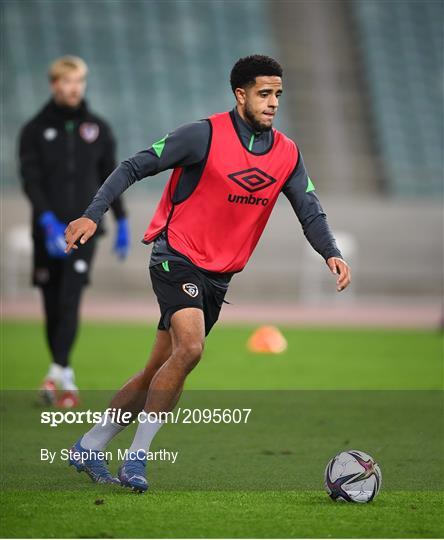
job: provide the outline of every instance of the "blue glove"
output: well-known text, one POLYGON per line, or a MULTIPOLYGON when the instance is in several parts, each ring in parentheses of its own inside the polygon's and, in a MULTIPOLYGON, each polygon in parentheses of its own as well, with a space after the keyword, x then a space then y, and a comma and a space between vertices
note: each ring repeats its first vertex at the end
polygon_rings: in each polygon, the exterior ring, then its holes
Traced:
POLYGON ((64 232, 66 225, 59 221, 52 211, 47 211, 40 215, 38 222, 43 228, 45 232, 45 246, 48 253, 51 258, 64 258, 68 255, 64 251, 66 247, 64 232))
POLYGON ((129 223, 127 218, 120 218, 117 223, 117 231, 114 246, 114 251, 119 259, 125 259, 129 253, 130 243, 130 238, 129 223))

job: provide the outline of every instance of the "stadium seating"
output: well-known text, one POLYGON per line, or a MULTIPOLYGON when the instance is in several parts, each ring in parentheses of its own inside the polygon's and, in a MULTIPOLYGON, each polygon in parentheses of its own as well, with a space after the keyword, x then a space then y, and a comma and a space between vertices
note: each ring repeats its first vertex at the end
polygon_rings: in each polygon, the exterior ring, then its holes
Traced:
POLYGON ((124 158, 150 145, 178 125, 232 107, 233 100, 229 85, 229 70, 238 57, 256 52, 274 53, 270 33, 264 32, 266 3, 247 0, 240 2, 227 2, 220 0, 113 1, 107 2, 80 0, 73 2, 23 0, 3 4, 4 50, 3 56, 5 77, 2 167, 6 183, 17 183, 15 155, 16 136, 23 122, 35 113, 48 97, 46 73, 48 64, 56 57, 65 54, 75 54, 84 58, 90 67, 88 97, 94 109, 110 121, 116 132, 119 144, 119 158, 124 158))
POLYGON ((375 0, 359 0, 353 3, 370 98, 376 135, 390 194, 398 195, 436 195, 442 191, 443 121, 443 98, 442 93, 443 57, 442 36, 443 2, 427 1, 383 2, 375 0))

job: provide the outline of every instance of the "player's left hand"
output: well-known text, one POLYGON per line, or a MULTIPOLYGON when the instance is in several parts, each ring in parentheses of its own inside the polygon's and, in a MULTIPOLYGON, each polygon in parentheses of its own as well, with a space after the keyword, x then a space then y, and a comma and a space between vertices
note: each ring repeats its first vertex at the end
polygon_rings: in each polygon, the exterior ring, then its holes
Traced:
POLYGON ((126 258, 129 252, 130 244, 130 236, 128 218, 120 218, 117 223, 117 230, 113 249, 116 254, 118 258, 122 260, 126 258))
POLYGON ((346 262, 340 258, 336 257, 331 257, 326 261, 332 273, 338 276, 336 283, 338 292, 343 290, 350 284, 351 280, 351 272, 350 268, 346 262))

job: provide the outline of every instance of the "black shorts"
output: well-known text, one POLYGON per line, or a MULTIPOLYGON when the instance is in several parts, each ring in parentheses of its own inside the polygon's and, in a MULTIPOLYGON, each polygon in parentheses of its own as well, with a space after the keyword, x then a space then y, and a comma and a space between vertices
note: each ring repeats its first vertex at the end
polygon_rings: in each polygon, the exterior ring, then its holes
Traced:
POLYGON ((34 240, 34 248, 32 281, 33 285, 41 287, 53 284, 58 283, 63 279, 68 279, 72 282, 76 282, 82 285, 87 285, 89 281, 91 266, 95 251, 96 243, 95 239, 91 239, 84 245, 79 245, 78 250, 72 250, 68 256, 64 258, 51 258, 48 254, 43 241, 39 239, 34 240))
POLYGON ((218 319, 219 315, 228 287, 228 281, 221 280, 220 284, 214 277, 210 277, 189 262, 167 261, 150 267, 150 274, 153 288, 159 304, 161 315, 158 326, 158 330, 168 330, 170 326, 170 321, 173 314, 180 309, 193 307, 203 310, 205 323, 205 335, 208 335, 211 329, 218 319))

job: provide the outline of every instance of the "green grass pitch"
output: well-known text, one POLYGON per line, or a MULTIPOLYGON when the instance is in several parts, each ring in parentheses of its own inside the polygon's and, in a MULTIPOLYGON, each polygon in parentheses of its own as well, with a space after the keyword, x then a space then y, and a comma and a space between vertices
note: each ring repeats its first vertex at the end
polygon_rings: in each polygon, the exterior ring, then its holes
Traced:
MULTIPOLYGON (((141 497, 117 487, 93 485, 85 475, 78 475, 63 463, 48 465, 37 458, 40 446, 68 447, 85 428, 81 426, 53 428, 39 426, 38 418, 42 408, 35 405, 35 392, 48 362, 41 323, 8 321, 2 326, 2 501, 1 524, 2 537, 96 537, 100 538, 175 537, 308 537, 421 538, 442 537, 443 479, 442 337, 436 332, 411 330, 305 329, 282 328, 290 346, 281 356, 253 355, 244 347, 252 328, 244 326, 217 326, 208 339, 204 357, 189 378, 182 404, 193 406, 252 406, 251 422, 244 426, 195 425, 191 426, 166 425, 159 433, 154 447, 179 448, 180 456, 176 465, 156 462, 149 466, 151 491, 141 497), (352 447, 368 451, 382 464, 383 489, 373 504, 361 505, 333 503, 322 490, 323 468, 334 452, 352 447)), ((141 325, 84 323, 73 357, 84 405, 98 410, 106 406, 107 395, 142 366, 148 354, 155 328, 141 325)), ((133 433, 122 433, 120 445, 127 446, 133 433)))

